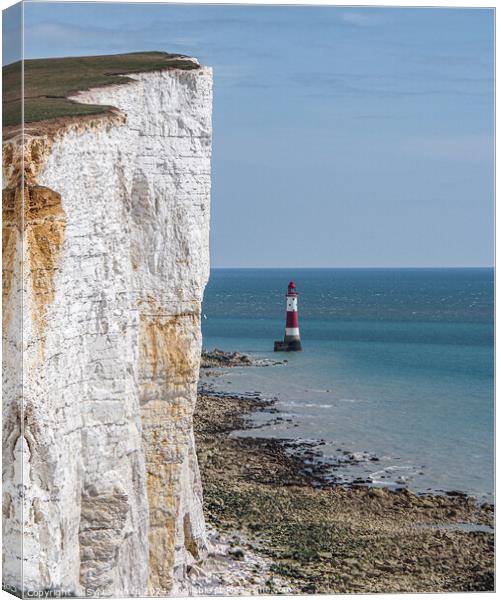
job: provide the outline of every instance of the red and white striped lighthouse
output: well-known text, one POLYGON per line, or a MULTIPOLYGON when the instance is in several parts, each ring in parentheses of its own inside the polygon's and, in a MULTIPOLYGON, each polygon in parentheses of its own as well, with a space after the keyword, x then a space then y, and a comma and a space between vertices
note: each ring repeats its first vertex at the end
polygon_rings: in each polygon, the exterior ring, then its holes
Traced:
POLYGON ((274 351, 298 351, 302 350, 298 322, 298 295, 295 284, 292 280, 289 284, 286 296, 286 311, 286 325, 284 341, 275 341, 274 347, 274 351))

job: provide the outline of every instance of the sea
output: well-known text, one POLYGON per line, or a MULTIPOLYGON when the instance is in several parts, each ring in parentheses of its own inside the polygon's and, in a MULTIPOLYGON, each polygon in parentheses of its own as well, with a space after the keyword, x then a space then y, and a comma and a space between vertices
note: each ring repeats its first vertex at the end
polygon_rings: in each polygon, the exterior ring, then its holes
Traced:
POLYGON ((494 272, 493 268, 429 269, 213 269, 204 295, 202 327, 204 348, 248 353, 255 358, 288 361, 274 366, 227 369, 209 381, 218 392, 248 394, 259 392, 264 398, 275 398, 280 420, 259 412, 255 417, 256 428, 240 434, 321 442, 322 459, 337 465, 338 480, 347 483, 364 480, 378 486, 407 486, 419 493, 459 490, 485 501, 493 502, 494 484, 494 272), (283 339, 285 323, 285 294, 289 281, 294 280, 299 294, 298 312, 303 352, 273 353, 274 340, 283 339))

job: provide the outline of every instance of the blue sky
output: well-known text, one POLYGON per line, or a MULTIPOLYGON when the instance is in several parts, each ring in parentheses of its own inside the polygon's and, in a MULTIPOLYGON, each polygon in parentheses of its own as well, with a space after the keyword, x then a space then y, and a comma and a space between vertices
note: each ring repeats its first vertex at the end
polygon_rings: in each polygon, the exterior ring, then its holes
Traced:
POLYGON ((475 9, 425 9, 137 4, 25 3, 25 58, 126 52, 157 49, 193 55, 214 68, 214 132, 211 252, 213 266, 411 266, 477 266, 493 264, 494 210, 494 154, 493 113, 494 11, 475 9))

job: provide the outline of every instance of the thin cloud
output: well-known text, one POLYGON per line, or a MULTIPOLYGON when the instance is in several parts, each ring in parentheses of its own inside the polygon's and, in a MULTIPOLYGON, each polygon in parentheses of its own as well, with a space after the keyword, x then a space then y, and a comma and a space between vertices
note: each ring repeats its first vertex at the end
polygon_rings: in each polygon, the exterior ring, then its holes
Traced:
POLYGON ((296 86, 307 89, 306 97, 370 96, 384 98, 443 95, 448 96, 465 96, 480 97, 492 94, 492 81, 488 78, 466 78, 448 77, 436 78, 423 76, 418 78, 415 74, 402 75, 327 73, 297 73, 289 79, 296 86), (478 84, 486 84, 482 86, 478 84))
POLYGON ((457 135, 439 136, 428 135, 430 136, 413 137, 401 146, 401 150, 412 157, 429 160, 446 160, 458 162, 478 162, 493 161, 494 157, 494 139, 492 135, 486 134, 455 134, 457 135))
POLYGON ((366 120, 387 120, 399 119, 403 118, 400 116, 385 114, 361 114, 359 115, 355 115, 354 114, 353 119, 366 120))
POLYGON ((349 11, 343 12, 338 16, 340 21, 346 24, 358 27, 372 27, 381 25, 389 22, 389 17, 379 14, 375 11, 360 12, 358 11, 349 11))
POLYGON ((169 21, 144 24, 139 27, 133 27, 118 24, 112 28, 76 24, 54 21, 48 21, 27 25, 26 30, 26 58, 38 58, 42 56, 66 56, 87 53, 95 55, 112 52, 127 52, 145 50, 161 50, 186 53, 201 59, 205 56, 211 57, 212 62, 216 56, 224 63, 230 56, 232 61, 236 59, 246 59, 252 57, 261 61, 277 57, 270 50, 255 47, 251 44, 236 45, 234 41, 226 41, 226 36, 220 36, 214 41, 213 31, 204 32, 204 27, 209 27, 211 20, 199 21, 200 29, 188 27, 188 22, 184 21, 184 26, 180 26, 180 21, 169 21))

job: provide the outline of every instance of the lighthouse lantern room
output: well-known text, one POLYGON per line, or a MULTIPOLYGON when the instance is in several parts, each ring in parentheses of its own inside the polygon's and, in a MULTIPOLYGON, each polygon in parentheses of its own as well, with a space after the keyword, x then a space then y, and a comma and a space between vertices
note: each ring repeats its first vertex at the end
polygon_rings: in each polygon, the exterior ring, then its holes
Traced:
POLYGON ((274 351, 302 351, 298 321, 298 294, 295 284, 292 280, 289 284, 286 296, 286 324, 284 340, 282 341, 275 341, 274 346, 274 351))

